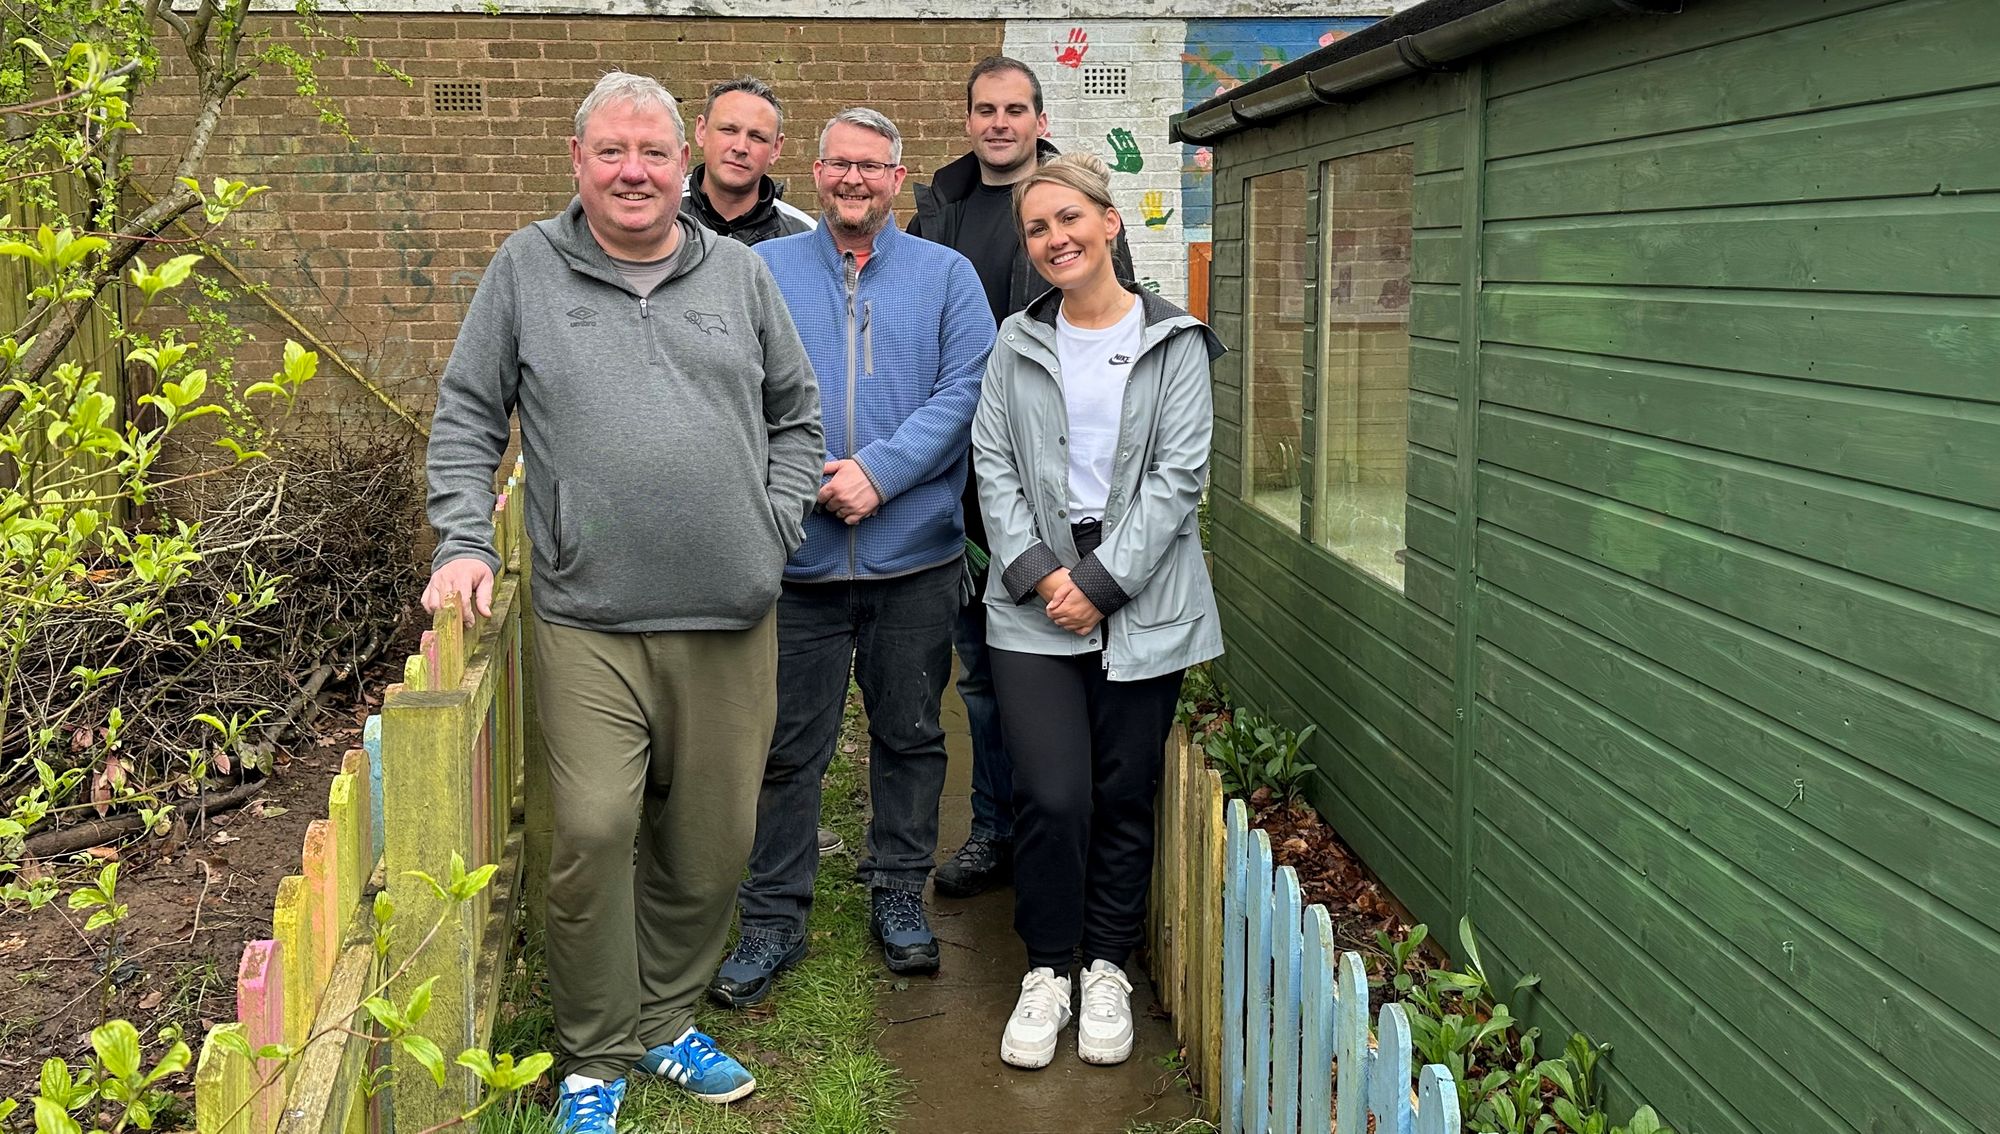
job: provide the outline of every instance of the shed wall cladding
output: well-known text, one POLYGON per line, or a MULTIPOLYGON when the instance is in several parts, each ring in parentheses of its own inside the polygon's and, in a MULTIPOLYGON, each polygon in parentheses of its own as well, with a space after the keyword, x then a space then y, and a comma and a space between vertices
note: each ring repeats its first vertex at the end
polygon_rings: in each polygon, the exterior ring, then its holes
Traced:
MULTIPOLYGON (((1219 143, 1214 320, 1232 346, 1257 319, 1244 284, 1266 252, 1244 243, 1247 179, 1299 167, 1316 195, 1326 159, 1409 144, 1415 156, 1405 575, 1402 592, 1313 544, 1315 346, 1304 349, 1300 527, 1246 503, 1243 356, 1217 368, 1216 565, 1230 645, 1224 675, 1242 699, 1293 724, 1316 721, 1317 803, 1416 916, 1446 926, 1467 910, 1503 971, 1541 973, 1535 1019, 1615 1044, 1611 1087, 1621 1109, 1648 1100, 1682 1131, 2000 1131, 2000 734, 2000 72, 2000 6, 1985 0, 1709 0, 1678 16, 1605 19, 1494 52, 1458 74, 1405 81, 1219 143)), ((1306 327, 1324 324, 1323 260, 1315 246, 1305 287, 1306 327)))

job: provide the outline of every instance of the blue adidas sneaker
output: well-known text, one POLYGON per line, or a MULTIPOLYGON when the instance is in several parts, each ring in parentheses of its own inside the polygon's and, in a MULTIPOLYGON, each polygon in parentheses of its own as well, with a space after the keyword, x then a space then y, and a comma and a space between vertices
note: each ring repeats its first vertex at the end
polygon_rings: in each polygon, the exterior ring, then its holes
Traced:
POLYGON ((560 1087, 555 1127, 559 1134, 616 1134, 616 1114, 626 1088, 626 1080, 621 1078, 608 1083, 592 1081, 573 1090, 568 1079, 560 1087))
POLYGON ((639 1069, 679 1084, 703 1101, 718 1104, 730 1103, 749 1095, 756 1087, 755 1079, 742 1065, 716 1047, 714 1039, 690 1027, 676 1042, 651 1048, 638 1062, 639 1069))

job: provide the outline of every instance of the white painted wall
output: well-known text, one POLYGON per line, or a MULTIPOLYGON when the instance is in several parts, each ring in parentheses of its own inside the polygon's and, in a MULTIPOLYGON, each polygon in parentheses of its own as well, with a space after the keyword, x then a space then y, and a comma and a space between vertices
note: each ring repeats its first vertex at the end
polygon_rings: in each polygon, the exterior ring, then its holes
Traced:
POLYGON ((1157 281, 1163 297, 1185 304, 1187 292, 1186 249, 1179 216, 1181 148, 1167 139, 1166 123, 1182 107, 1182 55, 1187 29, 1182 20, 1009 20, 1004 37, 1004 53, 1034 66, 1042 82, 1052 141, 1062 150, 1088 149, 1112 165, 1116 157, 1108 136, 1116 129, 1128 130, 1137 144, 1144 167, 1133 173, 1113 172, 1112 191, 1124 219, 1138 277, 1157 281), (1124 66, 1129 87, 1123 98, 1084 94, 1085 70, 1091 66, 1124 66), (1087 36, 1081 68, 1059 65, 1058 56, 1068 47, 1073 28, 1087 36), (1151 228, 1144 223, 1148 194, 1154 194, 1166 224, 1151 228))

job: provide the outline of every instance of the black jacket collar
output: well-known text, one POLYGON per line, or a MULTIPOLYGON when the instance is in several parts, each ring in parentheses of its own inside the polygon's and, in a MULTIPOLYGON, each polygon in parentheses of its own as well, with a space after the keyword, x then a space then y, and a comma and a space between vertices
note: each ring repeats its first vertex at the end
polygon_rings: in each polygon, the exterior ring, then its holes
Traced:
MULTIPOLYGON (((976 154, 969 152, 938 170, 932 179, 931 188, 941 202, 958 202, 970 197, 981 181, 980 166, 976 154)), ((1037 143, 1037 163, 1049 161, 1060 152, 1047 138, 1038 138, 1037 143)))

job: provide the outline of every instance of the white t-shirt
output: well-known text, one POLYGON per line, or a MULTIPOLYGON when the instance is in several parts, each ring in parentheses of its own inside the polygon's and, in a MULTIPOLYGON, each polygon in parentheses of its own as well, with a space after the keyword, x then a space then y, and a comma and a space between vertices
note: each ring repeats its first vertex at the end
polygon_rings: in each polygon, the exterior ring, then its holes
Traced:
POLYGON ((1069 502, 1070 521, 1102 519, 1109 493, 1120 429, 1125 388, 1142 341, 1144 326, 1142 304, 1135 299, 1129 311, 1114 325, 1101 329, 1078 328, 1058 312, 1056 343, 1068 418, 1069 502))

